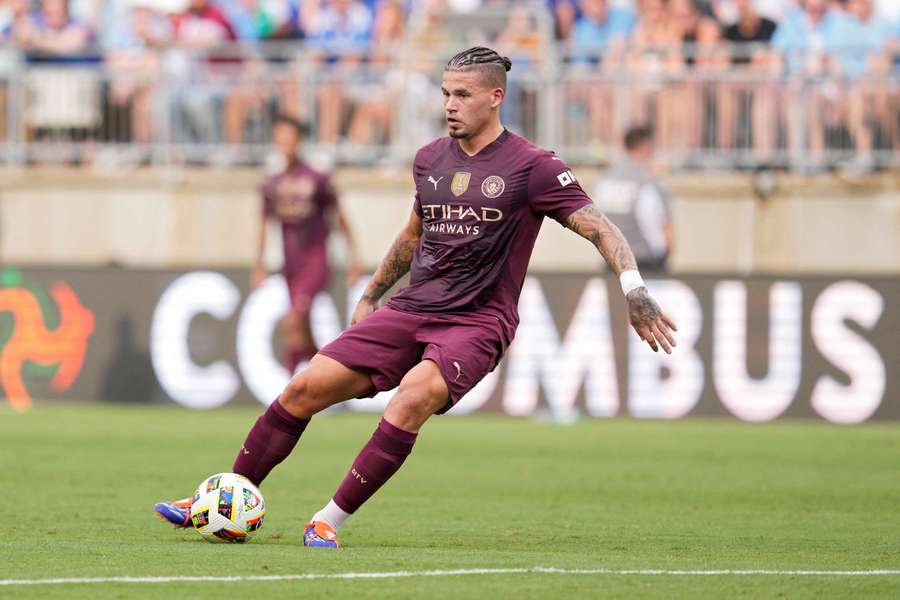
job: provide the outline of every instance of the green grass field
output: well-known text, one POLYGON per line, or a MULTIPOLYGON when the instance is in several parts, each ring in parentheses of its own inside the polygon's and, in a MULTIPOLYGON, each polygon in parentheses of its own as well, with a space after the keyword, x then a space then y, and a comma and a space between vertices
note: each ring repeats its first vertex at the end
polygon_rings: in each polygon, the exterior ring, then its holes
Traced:
MULTIPOLYGON (((230 409, 204 413, 166 407, 69 406, 44 404, 25 415, 0 410, 0 479, 7 500, 0 551, 0 580, 129 576, 230 576, 512 568, 715 570, 900 570, 900 426, 888 424, 843 428, 818 422, 785 422, 755 426, 728 420, 638 421, 624 419, 588 421, 569 426, 499 417, 436 418, 427 424, 412 456, 395 478, 342 529, 342 551, 306 549, 299 544, 302 525, 328 498, 376 424, 378 415, 335 415, 315 419, 293 455, 262 486, 269 507, 266 523, 255 541, 243 546, 206 544, 194 531, 175 531, 150 512, 153 501, 188 495, 205 476, 227 469, 258 409, 230 409)), ((171 598, 232 595, 244 597, 538 598, 545 597, 900 597, 900 575, 695 575, 506 573, 403 578, 275 581, 0 585, 0 597, 171 598)))

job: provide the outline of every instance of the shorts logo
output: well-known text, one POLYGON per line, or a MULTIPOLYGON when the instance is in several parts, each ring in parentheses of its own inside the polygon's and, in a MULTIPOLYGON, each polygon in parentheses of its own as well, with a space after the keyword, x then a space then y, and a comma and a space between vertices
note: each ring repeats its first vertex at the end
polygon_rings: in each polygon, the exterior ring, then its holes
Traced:
POLYGON ((484 196, 491 199, 496 198, 502 194, 505 189, 505 182, 500 176, 490 176, 482 182, 481 190, 484 196))
POLYGON ((450 187, 451 191, 454 196, 460 196, 466 192, 469 186, 471 176, 471 172, 456 172, 453 177, 450 187))
POLYGON ((564 187, 576 181, 574 174, 570 169, 556 176, 560 184, 564 187))
POLYGON ((461 368, 460 364, 456 361, 453 361, 452 365, 453 364, 457 371, 457 373, 456 377, 454 381, 460 380, 459 379, 462 374, 461 368))

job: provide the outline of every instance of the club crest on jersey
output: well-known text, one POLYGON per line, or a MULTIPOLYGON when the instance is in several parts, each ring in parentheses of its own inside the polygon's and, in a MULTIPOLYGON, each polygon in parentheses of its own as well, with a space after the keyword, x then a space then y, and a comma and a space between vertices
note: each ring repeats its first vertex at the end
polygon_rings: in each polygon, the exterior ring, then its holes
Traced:
POLYGON ((481 190, 484 196, 491 199, 496 198, 502 194, 505 189, 505 182, 500 176, 489 176, 482 182, 481 190))
POLYGON ((460 196, 466 192, 469 186, 471 176, 471 172, 455 172, 451 182, 450 189, 454 196, 460 196))

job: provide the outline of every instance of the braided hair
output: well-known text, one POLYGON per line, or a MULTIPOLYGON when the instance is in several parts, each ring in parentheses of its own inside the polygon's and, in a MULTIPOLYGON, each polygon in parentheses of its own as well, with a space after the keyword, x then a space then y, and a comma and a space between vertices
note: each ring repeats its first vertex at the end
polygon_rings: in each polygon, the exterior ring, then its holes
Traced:
POLYGON ((445 67, 445 71, 471 71, 476 70, 480 72, 489 86, 506 89, 507 78, 506 74, 511 68, 512 64, 509 58, 501 56, 494 50, 484 47, 472 47, 457 54, 450 59, 445 67))

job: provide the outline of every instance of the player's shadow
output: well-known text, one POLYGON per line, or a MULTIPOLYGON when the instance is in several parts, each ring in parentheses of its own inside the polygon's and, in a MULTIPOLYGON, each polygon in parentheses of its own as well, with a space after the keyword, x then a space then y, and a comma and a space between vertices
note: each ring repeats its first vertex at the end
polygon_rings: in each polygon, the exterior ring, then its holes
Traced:
POLYGON ((131 320, 122 315, 116 325, 115 347, 112 358, 104 373, 101 388, 101 399, 106 402, 137 403, 148 403, 153 402, 158 385, 149 354, 140 350, 136 342, 131 320))

